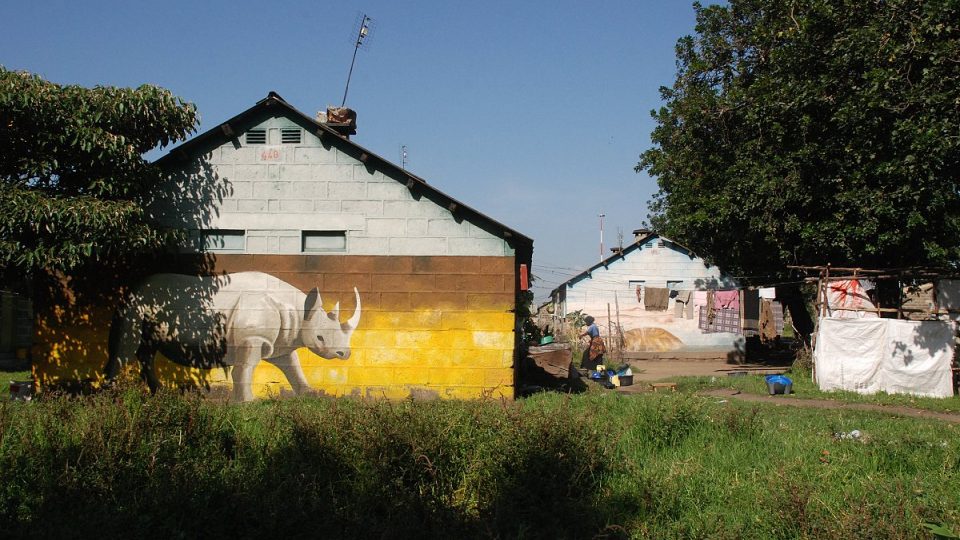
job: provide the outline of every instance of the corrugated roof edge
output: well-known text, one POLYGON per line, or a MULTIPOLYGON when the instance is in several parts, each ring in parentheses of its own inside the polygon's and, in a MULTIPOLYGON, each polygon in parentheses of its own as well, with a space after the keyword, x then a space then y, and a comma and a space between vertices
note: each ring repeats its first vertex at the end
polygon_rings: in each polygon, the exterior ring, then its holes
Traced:
POLYGON ((291 105, 278 94, 272 91, 265 98, 260 100, 251 108, 171 149, 168 153, 155 161, 158 166, 167 167, 178 161, 188 159, 189 155, 204 145, 219 141, 225 142, 233 139, 231 125, 240 124, 246 119, 261 112, 268 107, 279 105, 309 124, 316 126, 318 133, 328 133, 330 137, 323 136, 324 141, 329 140, 352 149, 354 153, 367 156, 366 165, 373 159, 387 170, 389 176, 402 183, 401 177, 406 178, 408 187, 410 181, 415 182, 416 188, 436 202, 474 223, 480 222, 486 225, 485 229, 502 238, 517 251, 517 256, 521 263, 530 264, 532 259, 533 240, 525 235, 476 210, 433 187, 422 178, 415 175, 367 149, 342 136, 338 132, 303 113, 291 105))

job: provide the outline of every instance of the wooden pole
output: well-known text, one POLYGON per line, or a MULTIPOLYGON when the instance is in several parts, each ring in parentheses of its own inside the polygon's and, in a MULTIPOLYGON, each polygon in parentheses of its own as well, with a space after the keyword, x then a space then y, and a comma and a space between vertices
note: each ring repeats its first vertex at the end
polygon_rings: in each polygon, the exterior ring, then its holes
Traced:
POLYGON ((618 344, 620 352, 620 357, 622 360, 622 355, 624 344, 624 338, 622 328, 619 317, 619 306, 618 297, 616 291, 614 291, 615 304, 616 312, 616 322, 617 330, 618 344))
POLYGON ((608 301, 607 305, 608 319, 608 338, 610 342, 611 346, 612 344, 612 321, 610 304, 608 301))

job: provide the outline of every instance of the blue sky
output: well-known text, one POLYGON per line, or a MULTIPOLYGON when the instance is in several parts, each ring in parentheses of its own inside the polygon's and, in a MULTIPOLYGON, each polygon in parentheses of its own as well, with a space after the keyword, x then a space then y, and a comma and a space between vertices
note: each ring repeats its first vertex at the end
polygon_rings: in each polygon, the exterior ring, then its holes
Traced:
POLYGON ((368 13, 376 24, 366 47, 358 55, 346 105, 358 111, 357 143, 399 164, 401 145, 408 147, 408 169, 447 193, 535 239, 533 274, 539 278, 538 296, 599 259, 599 212, 604 212, 605 246, 615 245, 619 227, 626 243, 647 215, 647 202, 656 190, 655 180, 633 170, 640 153, 650 146, 651 110, 660 106, 658 87, 671 84, 676 71, 674 49, 677 39, 693 31, 694 13, 689 0, 420 2, 231 1, 179 2, 56 1, 6 2, 0 8, 0 63, 9 69, 25 69, 61 84, 135 86, 146 83, 163 86, 199 107, 202 132, 249 107, 273 90, 307 114, 341 103, 359 14, 368 13))

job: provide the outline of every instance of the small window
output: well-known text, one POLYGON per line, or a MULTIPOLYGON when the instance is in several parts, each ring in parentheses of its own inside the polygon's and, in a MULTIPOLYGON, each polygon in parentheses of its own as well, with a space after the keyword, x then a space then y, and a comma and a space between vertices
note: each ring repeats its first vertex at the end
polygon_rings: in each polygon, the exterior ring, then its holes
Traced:
POLYGON ((246 144, 266 144, 266 129, 250 129, 245 134, 245 140, 246 144))
POLYGON ((281 140, 282 144, 297 144, 301 143, 301 135, 302 131, 298 128, 282 128, 281 131, 281 140))
POLYGON ((346 238, 345 231, 302 231, 302 252, 341 252, 346 250, 346 238))
POLYGON ((245 250, 245 231, 241 230, 211 230, 207 231, 200 231, 202 246, 205 251, 210 251, 223 252, 227 251, 232 252, 245 250))

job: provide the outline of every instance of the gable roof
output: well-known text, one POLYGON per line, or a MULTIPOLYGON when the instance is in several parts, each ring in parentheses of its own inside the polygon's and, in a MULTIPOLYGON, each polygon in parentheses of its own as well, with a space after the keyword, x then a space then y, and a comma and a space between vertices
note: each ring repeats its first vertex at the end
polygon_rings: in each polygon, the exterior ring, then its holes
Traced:
POLYGON ((266 98, 260 100, 252 107, 179 145, 154 162, 161 167, 172 167, 210 148, 216 147, 236 139, 242 131, 241 126, 248 125, 267 113, 286 116, 317 136, 325 146, 330 145, 357 159, 369 168, 377 169, 400 183, 404 183, 417 200, 423 195, 436 204, 449 210, 458 220, 465 219, 492 234, 503 239, 516 251, 519 262, 530 264, 532 258, 533 240, 442 192, 419 177, 343 136, 339 132, 296 109, 275 92, 271 91, 266 98))
POLYGON ((571 286, 584 279, 592 277, 592 273, 601 268, 606 269, 610 264, 626 257, 627 254, 638 250, 652 239, 659 238, 686 252, 693 257, 696 257, 691 250, 671 240, 653 232, 648 233, 636 239, 633 243, 603 260, 593 265, 580 273, 561 283, 549 293, 551 297, 562 288, 571 286))

